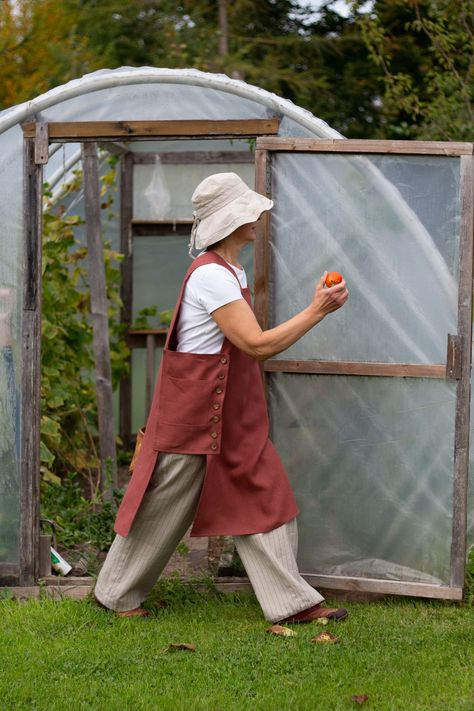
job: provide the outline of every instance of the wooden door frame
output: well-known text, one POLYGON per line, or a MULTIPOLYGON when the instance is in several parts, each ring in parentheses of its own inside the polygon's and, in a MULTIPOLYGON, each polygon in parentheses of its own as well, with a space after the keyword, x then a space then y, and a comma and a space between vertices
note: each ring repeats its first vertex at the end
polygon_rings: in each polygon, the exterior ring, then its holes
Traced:
MULTIPOLYGON (((49 144, 54 143, 81 143, 92 141, 102 144, 142 140, 179 140, 258 137, 277 135, 279 128, 280 118, 265 119, 146 121, 27 122, 22 125, 24 142, 23 197, 24 219, 22 340, 21 458, 19 463, 20 479, 19 564, 0 564, 0 583, 25 586, 34 585, 38 578, 40 525, 39 520, 40 453, 41 297, 42 208, 43 167, 48 161, 49 144)), ((126 202, 121 208, 121 244, 128 242, 128 221, 131 203, 126 202)), ((122 189, 128 194, 131 186, 129 169, 122 172, 122 189)))
MULTIPOLYGON (((365 592, 395 594, 458 600, 462 599, 465 574, 469 453, 470 386, 472 327, 472 299, 474 220, 474 143, 413 141, 331 140, 278 138, 258 138, 256 145, 256 189, 271 199, 271 163, 273 154, 285 152, 348 154, 382 154, 460 156, 460 208, 461 212, 458 297, 458 334, 449 336, 446 363, 425 365, 400 363, 367 363, 315 360, 291 360, 273 359, 264 363, 264 373, 279 372, 346 375, 351 376, 383 376, 450 379, 457 381, 456 390, 452 539, 450 563, 451 576, 449 585, 439 585, 344 576, 306 574, 307 580, 316 586, 340 590, 356 590, 365 592)), ((255 308, 257 317, 263 330, 270 327, 269 292, 271 225, 271 214, 266 212, 255 248, 255 308)))

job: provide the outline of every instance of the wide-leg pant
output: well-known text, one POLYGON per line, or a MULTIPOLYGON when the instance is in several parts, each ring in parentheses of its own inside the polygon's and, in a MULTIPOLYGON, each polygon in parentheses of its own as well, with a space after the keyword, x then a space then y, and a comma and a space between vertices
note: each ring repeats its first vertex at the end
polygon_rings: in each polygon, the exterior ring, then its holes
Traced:
MULTIPOLYGON (((94 593, 99 602, 112 610, 123 611, 138 607, 148 595, 178 544, 192 523, 198 504, 205 471, 205 457, 201 455, 188 455, 160 452, 151 481, 128 537, 116 536, 99 575, 94 593)), ((324 598, 300 576, 295 559, 297 546, 297 525, 295 519, 269 532, 234 537, 236 547, 266 619, 270 621, 277 621, 321 602, 324 598)))

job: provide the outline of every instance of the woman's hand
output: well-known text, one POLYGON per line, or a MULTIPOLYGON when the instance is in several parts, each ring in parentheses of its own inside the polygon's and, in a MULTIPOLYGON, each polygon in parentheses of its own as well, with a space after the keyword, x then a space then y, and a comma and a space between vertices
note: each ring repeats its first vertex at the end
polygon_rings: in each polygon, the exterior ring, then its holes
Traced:
POLYGON ((302 311, 287 321, 266 331, 262 331, 250 307, 243 298, 230 303, 215 310, 211 315, 227 338, 238 348, 258 360, 265 360, 285 350, 299 339, 327 315, 343 306, 348 297, 348 292, 344 280, 334 287, 324 288, 325 273, 316 286, 312 303, 302 311))
POLYGON ((344 279, 337 285, 328 288, 324 286, 326 277, 328 272, 326 271, 318 282, 315 289, 311 306, 315 311, 318 314, 323 318, 327 315, 341 308, 347 300, 349 295, 346 287, 346 283, 344 279))

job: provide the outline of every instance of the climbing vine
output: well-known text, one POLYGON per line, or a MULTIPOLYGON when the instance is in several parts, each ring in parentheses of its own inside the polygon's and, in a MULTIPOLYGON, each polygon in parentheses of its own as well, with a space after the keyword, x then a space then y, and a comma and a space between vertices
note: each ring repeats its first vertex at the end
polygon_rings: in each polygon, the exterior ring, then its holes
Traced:
MULTIPOLYGON (((99 462, 97 444, 97 411, 92 343, 92 327, 90 321, 90 298, 88 284, 87 249, 79 239, 83 219, 79 215, 70 214, 67 206, 82 187, 82 171, 77 170, 63 188, 59 197, 54 197, 49 186, 45 184, 44 199, 42 326, 41 389, 41 470, 43 479, 57 482, 74 471, 88 479, 92 498, 97 492, 99 462)), ((121 255, 104 242, 104 252, 109 314, 109 331, 113 384, 115 388, 120 379, 127 371, 128 352, 123 329, 119 322, 121 303, 119 291, 121 255)), ((115 188, 115 172, 114 160, 110 158, 107 172, 101 179, 101 204, 104 224, 110 218, 115 188)))

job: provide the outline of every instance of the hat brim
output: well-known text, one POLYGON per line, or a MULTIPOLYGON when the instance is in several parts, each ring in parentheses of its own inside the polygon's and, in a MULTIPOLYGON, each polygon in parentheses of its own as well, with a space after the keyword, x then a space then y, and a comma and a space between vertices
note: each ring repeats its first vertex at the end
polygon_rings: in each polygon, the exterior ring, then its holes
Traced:
POLYGON ((257 221, 261 214, 273 207, 273 201, 250 189, 230 203, 199 222, 195 236, 195 248, 201 250, 225 238, 242 225, 257 221))

